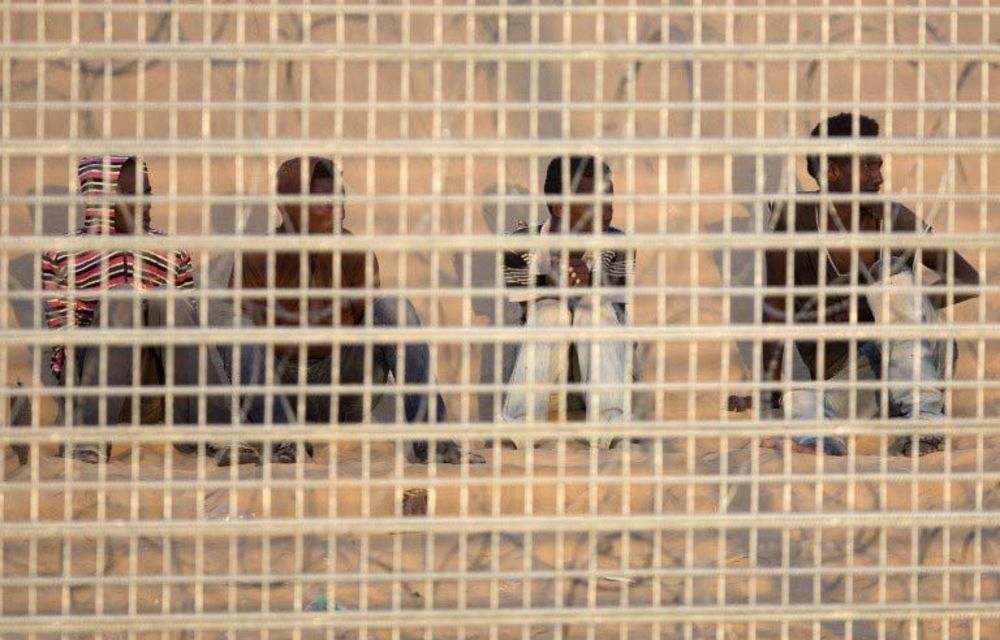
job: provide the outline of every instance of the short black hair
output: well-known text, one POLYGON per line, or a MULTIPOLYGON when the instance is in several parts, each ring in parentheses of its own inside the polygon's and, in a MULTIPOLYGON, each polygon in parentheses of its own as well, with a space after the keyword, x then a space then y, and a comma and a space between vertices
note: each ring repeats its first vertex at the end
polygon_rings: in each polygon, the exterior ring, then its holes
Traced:
POLYGON ((121 176, 129 169, 133 170, 134 188, 138 193, 133 195, 146 195, 145 184, 149 179, 148 170, 144 162, 142 175, 139 174, 138 158, 133 155, 126 158, 119 166, 115 186, 116 190, 120 190, 120 186, 121 176))
MULTIPOLYGON (((849 137, 853 136, 855 129, 854 125, 857 120, 857 134, 862 137, 877 137, 879 133, 879 126, 876 120, 860 113, 856 118, 852 113, 843 112, 829 118, 825 122, 826 130, 825 137, 823 131, 823 122, 818 123, 812 130, 810 135, 812 138, 849 137)), ((812 154, 806 157, 808 174, 820 183, 820 155, 812 154)), ((828 162, 849 160, 851 156, 842 156, 828 155, 828 162)))
POLYGON ((342 174, 338 166, 330 158, 316 158, 309 180, 309 189, 310 193, 317 193, 317 182, 323 180, 331 180, 333 184, 334 195, 338 195, 342 197, 346 197, 346 186, 344 182, 342 174))
MULTIPOLYGON (((578 184, 580 178, 595 178, 597 174, 596 169, 599 163, 601 175, 609 181, 609 187, 612 173, 610 167, 604 162, 598 163, 597 158, 593 156, 577 156, 558 156, 552 159, 547 168, 544 186, 544 193, 550 197, 550 208, 552 203, 551 198, 557 197, 566 193, 563 183, 563 163, 568 159, 570 183, 572 185, 578 184)), ((613 192, 613 185, 610 190, 613 192)))
MULTIPOLYGON (((333 161, 327 158, 318 158, 314 166, 310 179, 311 186, 315 181, 325 179, 335 179, 339 178, 339 171, 333 161)), ((340 185, 342 189, 344 185, 340 185)))

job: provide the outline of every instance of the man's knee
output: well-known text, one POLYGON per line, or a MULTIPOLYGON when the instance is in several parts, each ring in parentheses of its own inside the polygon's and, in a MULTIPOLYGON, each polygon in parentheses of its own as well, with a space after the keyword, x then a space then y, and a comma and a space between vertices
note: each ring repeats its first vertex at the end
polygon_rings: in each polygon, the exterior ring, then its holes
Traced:
POLYGON ((596 308, 589 305, 582 305, 578 306, 573 315, 573 325, 584 327, 594 324, 595 316, 597 326, 616 326, 622 324, 613 306, 609 303, 600 305, 596 308))
POLYGON ((123 328, 129 328, 141 323, 142 313, 142 306, 131 299, 123 298, 113 298, 109 298, 98 303, 92 326, 96 328, 110 327, 123 328))
POLYGON ((526 326, 568 326, 572 320, 568 309, 562 301, 556 300, 540 300, 529 306, 527 315, 526 326))
POLYGON ((901 258, 897 256, 893 256, 887 260, 880 260, 874 263, 870 270, 872 277, 877 283, 884 279, 889 283, 907 285, 913 284, 914 280, 913 272, 910 266, 901 258))
POLYGON ((868 301, 876 322, 897 323, 933 323, 936 319, 936 314, 929 299, 920 293, 914 273, 902 259, 894 257, 888 264, 880 262, 873 265, 871 272, 877 286, 868 294, 868 301))
POLYGON ((180 327, 194 327, 199 325, 197 309, 189 299, 171 299, 159 297, 151 297, 144 300, 145 310, 145 321, 147 326, 168 327, 168 309, 172 306, 174 311, 173 319, 169 326, 180 327))
POLYGON ((377 297, 373 300, 372 309, 373 326, 421 326, 421 321, 416 309, 412 302, 406 298, 377 297))

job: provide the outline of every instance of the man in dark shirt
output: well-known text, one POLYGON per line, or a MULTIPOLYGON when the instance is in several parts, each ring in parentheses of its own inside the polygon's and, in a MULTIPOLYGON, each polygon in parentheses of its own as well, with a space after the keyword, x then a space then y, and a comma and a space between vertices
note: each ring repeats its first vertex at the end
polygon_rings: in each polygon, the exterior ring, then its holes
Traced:
MULTIPOLYGON (((845 246, 814 249, 770 250, 766 252, 767 285, 771 287, 795 286, 793 295, 769 295, 765 298, 764 323, 850 323, 853 305, 857 322, 881 324, 932 324, 937 322, 937 309, 975 297, 966 291, 947 296, 942 288, 920 281, 921 265, 939 274, 941 284, 977 285, 979 273, 959 254, 943 248, 923 249, 920 264, 915 264, 916 251, 906 247, 906 237, 931 232, 931 228, 903 205, 865 197, 879 192, 883 182, 881 157, 875 153, 856 156, 828 156, 825 167, 817 154, 807 157, 807 170, 822 189, 805 195, 830 194, 829 204, 801 198, 793 203, 779 203, 773 208, 771 226, 776 233, 845 233, 845 246), (853 250, 847 246, 847 235, 879 234, 887 239, 885 250, 870 247, 853 250), (827 291, 824 287, 846 287, 857 285, 856 296, 849 291, 827 291), (798 292, 798 288, 819 287, 818 292, 798 292), (949 273, 949 256, 953 256, 953 271, 949 273), (914 295, 915 284, 924 289, 914 295)), ((944 419, 944 394, 939 385, 945 374, 947 342, 924 337, 918 340, 824 341, 796 340, 792 355, 792 380, 848 382, 854 380, 862 384, 853 392, 845 388, 796 388, 772 399, 791 419, 850 419, 850 393, 855 393, 857 418, 883 416, 883 407, 889 417, 935 420, 944 419), (884 398, 875 384, 885 374, 889 382, 910 382, 910 385, 890 385, 884 398)), ((850 137, 856 129, 859 137, 877 137, 879 124, 871 118, 842 113, 814 127, 812 137, 850 137)), ((943 437, 924 435, 916 445, 907 436, 894 443, 893 449, 904 455, 929 453, 943 448, 943 437)), ((783 374, 781 342, 764 344, 764 378, 778 381, 783 374)), ((822 440, 826 454, 847 454, 843 439, 827 436, 822 440)), ((813 436, 797 439, 796 449, 815 450, 819 440, 813 436)))
MULTIPOLYGON (((557 327, 620 326, 626 323, 626 299, 623 293, 592 295, 592 286, 598 284, 604 288, 625 288, 634 264, 634 253, 625 249, 604 248, 598 252, 578 250, 512 250, 504 253, 504 275, 507 297, 521 306, 523 324, 528 327, 557 327), (571 295, 552 288, 561 286, 579 291, 571 295)), ((591 156, 570 156, 567 167, 563 157, 553 159, 547 170, 545 186, 550 216, 544 223, 533 228, 522 224, 511 235, 594 234, 598 229, 607 236, 621 235, 622 231, 611 226, 613 187, 610 168, 591 156)), ((507 422, 519 422, 527 419, 546 420, 550 393, 544 389, 530 392, 515 385, 550 384, 564 381, 567 376, 569 351, 564 343, 529 342, 520 348, 510 380, 513 387, 508 393, 500 420, 507 422)), ((596 342, 597 356, 593 357, 591 345, 578 340, 574 345, 581 381, 605 385, 601 389, 585 392, 586 404, 596 418, 611 424, 629 419, 625 384, 633 375, 627 371, 627 342, 618 340, 596 342)), ((595 443, 602 448, 610 447, 617 437, 611 431, 595 443)), ((522 449, 524 442, 515 442, 522 449)))

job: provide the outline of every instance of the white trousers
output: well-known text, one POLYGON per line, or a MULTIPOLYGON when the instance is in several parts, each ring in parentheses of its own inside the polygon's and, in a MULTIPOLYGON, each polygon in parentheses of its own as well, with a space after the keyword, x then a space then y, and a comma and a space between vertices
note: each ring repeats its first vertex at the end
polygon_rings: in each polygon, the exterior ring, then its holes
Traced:
MULTIPOLYGON (((883 379, 883 371, 888 385, 889 414, 901 417, 916 417, 922 420, 941 419, 944 415, 944 392, 940 385, 946 374, 947 341, 933 338, 933 328, 929 328, 919 339, 892 339, 861 343, 853 363, 849 361, 831 378, 831 382, 842 383, 853 380, 863 383, 872 383, 883 379)), ((878 279, 878 284, 873 284, 866 295, 877 325, 912 324, 935 325, 939 317, 927 297, 914 288, 915 278, 911 270, 898 260, 893 260, 891 273, 883 284, 880 275, 881 265, 877 264, 872 270, 878 279)), ((853 415, 859 418, 873 418, 881 415, 882 393, 876 384, 863 389, 833 388, 823 390, 796 388, 782 397, 785 416, 792 419, 811 420, 842 420, 852 418, 851 403, 853 393, 855 405, 853 415)), ((813 435, 798 439, 802 444, 812 444, 817 440, 813 435)))
MULTIPOLYGON (((568 346, 565 342, 526 342, 520 347, 509 382, 512 387, 506 397, 501 418, 503 422, 547 421, 550 391, 516 387, 520 385, 564 383, 569 373, 568 346)), ((620 340, 594 341, 574 340, 582 384, 592 383, 603 386, 584 390, 588 414, 608 423, 619 422, 627 419, 628 382, 633 378, 626 370, 627 343, 620 340)), ((582 303, 571 310, 566 303, 556 300, 540 300, 529 307, 526 325, 527 330, 537 327, 579 327, 583 337, 588 326, 622 326, 612 305, 607 303, 596 308, 582 303)), ((607 448, 615 438, 615 434, 610 433, 597 439, 595 444, 607 448)), ((512 438, 520 449, 525 443, 512 438)))

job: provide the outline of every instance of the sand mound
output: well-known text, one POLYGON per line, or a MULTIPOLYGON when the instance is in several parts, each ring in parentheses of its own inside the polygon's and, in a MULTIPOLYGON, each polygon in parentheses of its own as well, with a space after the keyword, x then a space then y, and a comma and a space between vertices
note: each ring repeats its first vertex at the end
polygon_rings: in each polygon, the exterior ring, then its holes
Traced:
POLYGON ((525 624, 533 637, 584 636, 588 622, 617 635, 620 623, 641 638, 655 631, 672 638, 690 621, 694 637, 715 636, 720 620, 727 634, 780 637, 779 616, 791 620, 791 638, 817 629, 823 637, 843 637, 849 618, 854 638, 879 637, 878 612, 886 618, 883 631, 894 638, 918 623, 921 637, 940 637, 947 616, 949 637, 973 637, 975 627, 961 613, 1000 599, 1000 573, 975 569, 1000 566, 1000 532, 995 515, 1000 506, 1000 443, 987 440, 980 465, 975 447, 921 458, 916 479, 912 460, 860 454, 853 460, 827 458, 820 472, 815 457, 750 447, 750 442, 731 440, 728 448, 687 456, 683 447, 635 442, 628 451, 592 452, 571 445, 561 454, 553 444, 536 450, 529 466, 523 452, 481 450, 488 463, 463 469, 442 464, 430 478, 427 467, 400 464, 390 452, 374 447, 368 462, 359 449, 339 449, 334 462, 324 447, 311 464, 217 469, 212 462, 155 448, 118 451, 105 469, 44 455, 33 465, 8 469, 3 498, 3 612, 7 622, 33 614, 38 631, 62 621, 121 629, 179 631, 196 622, 240 629, 255 638, 263 626, 273 625, 272 637, 291 637, 291 629, 337 626, 337 637, 355 637, 359 625, 377 633, 391 623, 402 623, 407 637, 424 635, 423 621, 438 612, 431 637, 459 637, 457 625, 466 625, 466 637, 488 637, 492 620, 503 637, 519 636, 525 624), (263 622, 260 611, 276 614, 263 622), (585 611, 558 612, 559 606, 585 611))

